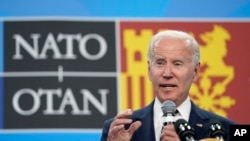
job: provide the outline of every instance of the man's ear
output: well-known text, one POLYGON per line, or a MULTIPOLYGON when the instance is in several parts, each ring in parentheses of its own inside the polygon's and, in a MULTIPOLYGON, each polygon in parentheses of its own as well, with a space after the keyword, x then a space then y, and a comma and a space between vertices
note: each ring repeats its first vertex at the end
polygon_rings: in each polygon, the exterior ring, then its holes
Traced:
POLYGON ((195 81, 199 78, 200 70, 200 62, 196 64, 194 70, 194 76, 193 81, 195 81))
POLYGON ((151 71, 150 63, 151 62, 147 61, 148 69, 148 76, 150 81, 152 81, 152 79, 150 71, 151 71))

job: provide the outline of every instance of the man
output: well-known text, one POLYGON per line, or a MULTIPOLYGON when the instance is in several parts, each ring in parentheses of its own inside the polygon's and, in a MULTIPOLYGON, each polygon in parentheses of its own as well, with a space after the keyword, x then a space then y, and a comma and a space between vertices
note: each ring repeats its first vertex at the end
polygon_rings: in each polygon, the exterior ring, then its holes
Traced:
POLYGON ((161 105, 164 101, 169 100, 173 101, 177 107, 180 117, 188 122, 191 127, 193 127, 196 133, 196 139, 199 140, 209 138, 209 132, 208 125, 210 119, 218 119, 226 130, 227 137, 230 124, 236 124, 230 120, 201 109, 194 104, 189 97, 189 90, 192 83, 198 79, 200 68, 200 57, 199 46, 196 40, 191 36, 185 32, 173 30, 166 30, 158 33, 151 39, 148 51, 148 75, 153 87, 153 90, 156 96, 153 102, 146 107, 133 112, 131 109, 125 111, 117 114, 114 118, 105 121, 101 139, 103 141, 171 141, 180 141, 180 137, 176 132, 174 125, 167 125, 163 127, 161 122, 162 116, 161 105))

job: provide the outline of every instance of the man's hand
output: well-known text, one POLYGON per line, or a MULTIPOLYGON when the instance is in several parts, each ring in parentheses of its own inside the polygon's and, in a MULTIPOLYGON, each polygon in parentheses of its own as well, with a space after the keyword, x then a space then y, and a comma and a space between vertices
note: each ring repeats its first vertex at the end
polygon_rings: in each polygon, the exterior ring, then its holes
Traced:
POLYGON ((177 133, 176 132, 174 125, 166 125, 162 130, 161 137, 160 135, 161 141, 181 141, 177 133))
POLYGON ((133 112, 131 109, 129 109, 116 115, 113 122, 111 123, 108 135, 108 141, 130 141, 135 131, 141 126, 141 122, 139 121, 135 121, 137 122, 132 123, 132 119, 129 119, 133 112), (129 128, 130 129, 125 130, 125 124, 131 124, 129 128))

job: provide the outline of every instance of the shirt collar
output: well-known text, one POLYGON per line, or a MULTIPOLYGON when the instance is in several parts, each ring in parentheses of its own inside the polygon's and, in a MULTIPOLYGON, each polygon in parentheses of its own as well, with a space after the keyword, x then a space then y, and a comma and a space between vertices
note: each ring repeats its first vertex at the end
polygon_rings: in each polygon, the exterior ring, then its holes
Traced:
POLYGON ((178 111, 183 118, 187 121, 189 120, 190 113, 191 109, 191 102, 189 97, 187 97, 185 101, 180 105, 177 107, 178 111))
MULTIPOLYGON (((187 122, 189 119, 191 108, 191 102, 189 97, 187 97, 185 101, 180 105, 177 107, 179 114, 180 112, 181 117, 183 117, 187 122)), ((156 119, 160 119, 162 117, 163 113, 161 109, 162 104, 156 96, 154 104, 154 118, 156 119)))
POLYGON ((158 98, 156 96, 154 104, 154 118, 159 119, 162 117, 163 113, 161 109, 161 104, 158 98))

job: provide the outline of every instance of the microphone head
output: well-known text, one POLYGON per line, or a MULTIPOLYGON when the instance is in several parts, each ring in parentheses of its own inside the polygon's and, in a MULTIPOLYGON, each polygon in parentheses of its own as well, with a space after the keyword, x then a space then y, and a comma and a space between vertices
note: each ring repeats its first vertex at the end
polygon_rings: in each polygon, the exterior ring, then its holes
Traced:
POLYGON ((178 119, 175 123, 175 129, 177 133, 182 141, 186 140, 187 138, 194 139, 195 139, 196 133, 195 135, 195 130, 190 126, 186 120, 182 119, 178 119))
POLYGON ((208 127, 210 132, 209 136, 210 134, 210 137, 215 138, 217 137, 225 139, 226 135, 225 136, 225 132, 222 126, 220 121, 216 119, 211 119, 208 124, 208 127))
POLYGON ((167 100, 165 101, 164 101, 161 107, 162 111, 164 114, 165 115, 170 114, 174 115, 176 110, 176 105, 173 101, 167 100))
POLYGON ((180 125, 188 124, 187 123, 187 121, 183 119, 178 119, 175 123, 175 128, 176 130, 179 129, 180 125))

